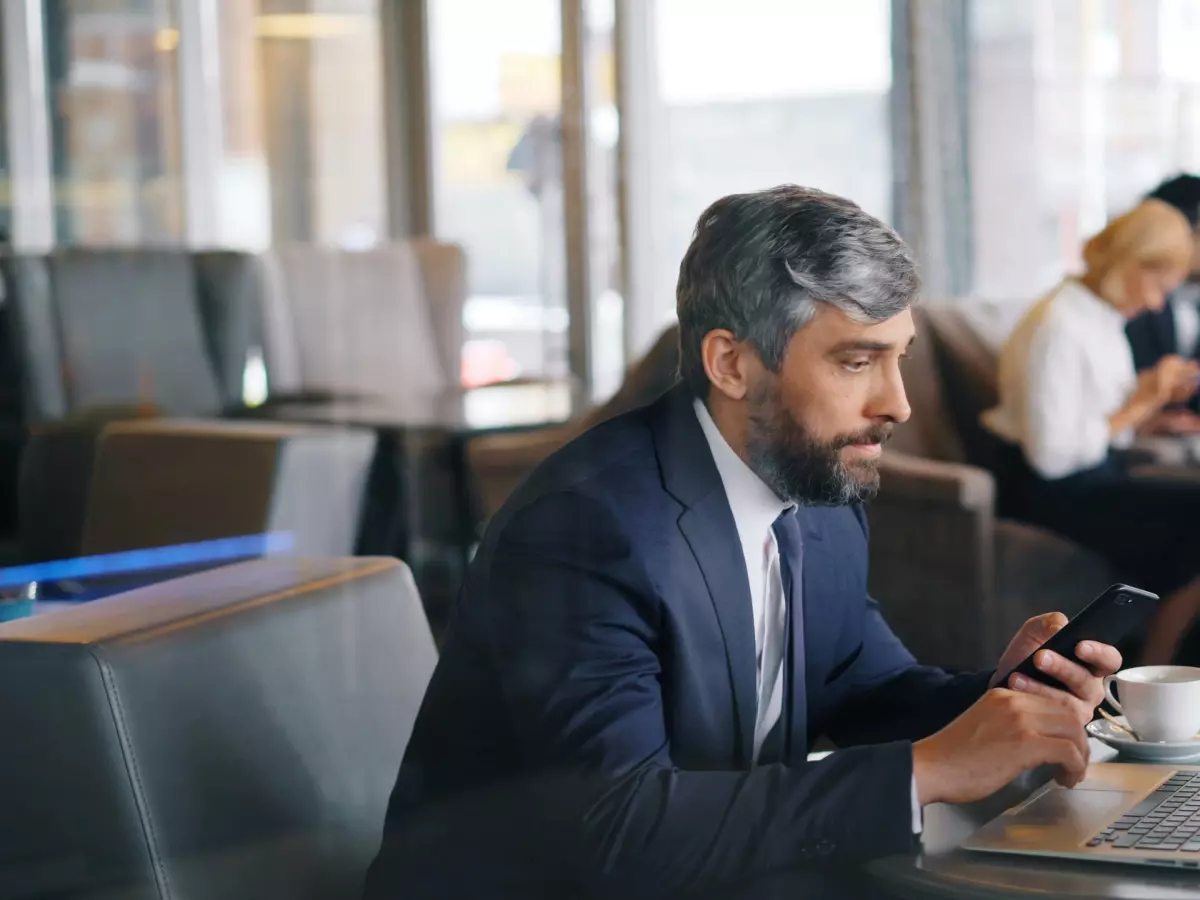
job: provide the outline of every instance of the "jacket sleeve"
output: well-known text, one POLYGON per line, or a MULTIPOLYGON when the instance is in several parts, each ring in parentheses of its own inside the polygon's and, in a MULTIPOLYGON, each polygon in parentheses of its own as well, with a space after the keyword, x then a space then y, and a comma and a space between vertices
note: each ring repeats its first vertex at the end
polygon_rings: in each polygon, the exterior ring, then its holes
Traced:
POLYGON ((907 851, 913 847, 911 796, 912 745, 905 741, 848 749, 819 762, 799 766, 767 765, 744 771, 688 771, 675 764, 665 723, 662 656, 672 648, 652 585, 637 553, 602 502, 573 491, 544 497, 503 525, 486 578, 485 604, 487 641, 514 736, 527 768, 540 774, 527 794, 541 820, 552 823, 579 879, 588 888, 635 897, 655 897, 747 879, 816 862, 841 862, 907 851))

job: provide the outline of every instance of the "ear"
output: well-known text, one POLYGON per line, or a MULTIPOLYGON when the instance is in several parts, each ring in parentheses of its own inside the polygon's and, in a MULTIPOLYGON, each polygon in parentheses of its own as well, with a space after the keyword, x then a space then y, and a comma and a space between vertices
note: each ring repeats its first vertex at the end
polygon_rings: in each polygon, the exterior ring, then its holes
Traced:
POLYGON ((746 396, 748 389, 748 349, 745 344, 736 340, 732 332, 724 329, 715 329, 704 336, 701 346, 701 353, 705 371, 713 388, 733 400, 741 400, 746 396))

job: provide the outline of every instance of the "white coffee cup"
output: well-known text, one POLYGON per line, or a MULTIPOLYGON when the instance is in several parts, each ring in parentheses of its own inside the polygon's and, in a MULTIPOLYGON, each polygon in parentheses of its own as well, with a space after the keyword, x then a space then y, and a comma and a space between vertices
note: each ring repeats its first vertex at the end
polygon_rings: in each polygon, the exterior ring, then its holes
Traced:
POLYGON ((1126 669, 1104 679, 1104 689, 1109 702, 1123 714, 1141 740, 1155 742, 1176 742, 1192 740, 1200 729, 1200 668, 1165 665, 1126 669), (1114 681, 1117 686, 1120 700, 1113 694, 1114 681))

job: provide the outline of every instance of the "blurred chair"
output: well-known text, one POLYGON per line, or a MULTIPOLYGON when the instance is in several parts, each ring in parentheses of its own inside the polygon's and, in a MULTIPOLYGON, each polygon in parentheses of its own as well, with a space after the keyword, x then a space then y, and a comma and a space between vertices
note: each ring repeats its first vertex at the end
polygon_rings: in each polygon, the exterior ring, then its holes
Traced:
POLYGON ((1046 530, 996 516, 995 479, 981 464, 989 460, 989 442, 979 423, 979 414, 995 402, 996 370, 993 345, 978 334, 962 304, 927 303, 915 309, 919 337, 903 372, 912 412, 912 421, 896 429, 883 460, 881 491, 869 507, 872 593, 878 598, 892 627, 919 659, 958 670, 993 665, 1023 621, 1034 614, 1056 610, 1072 615, 1113 580, 1111 569, 1102 558, 1046 530))
POLYGON ((288 393, 315 391, 383 397, 408 393, 435 395, 459 386, 462 337, 461 317, 465 300, 465 261, 460 247, 426 242, 395 242, 359 253, 308 245, 286 245, 275 248, 263 258, 263 295, 267 361, 273 387, 288 393))
POLYGON ((0 282, 3 286, 3 320, 0 324, 0 355, 4 356, 5 419, 0 429, 3 491, 11 495, 0 513, 16 519, 18 463, 29 427, 35 423, 74 421, 75 455, 87 455, 87 436, 103 421, 154 414, 215 415, 227 404, 207 352, 190 257, 182 251, 152 250, 106 251, 70 250, 43 256, 0 255, 0 282))
POLYGON ((142 249, 123 251, 63 250, 43 257, 21 256, 5 259, 5 279, 13 317, 14 347, 21 368, 24 417, 27 422, 57 420, 79 411, 149 403, 169 415, 218 415, 228 406, 207 349, 192 260, 186 252, 142 249))
POLYGON ((0 715, 7 736, 0 744, 0 898, 231 900, 356 900, 379 841, 388 797, 437 655, 408 568, 392 559, 290 559, 257 560, 177 579, 69 609, 0 625, 0 715))
POLYGON ((50 424, 35 429, 26 451, 19 485, 23 559, 48 560, 275 531, 291 533, 298 554, 352 555, 366 497, 366 483, 377 438, 370 432, 268 423, 146 419, 103 422, 90 431, 50 424))
POLYGON ((649 404, 676 382, 678 366, 678 331, 673 326, 663 332, 645 355, 631 366, 616 394, 603 404, 587 412, 575 421, 559 427, 518 433, 489 435, 472 440, 467 446, 468 464, 485 518, 490 518, 529 472, 546 457, 573 438, 589 428, 623 412, 649 404))
POLYGON ((258 257, 247 253, 231 251, 209 251, 192 254, 200 314, 208 353, 219 384, 226 409, 235 409, 244 403, 244 378, 247 362, 253 352, 265 353, 266 342, 261 264, 258 257))
MULTIPOLYGON (((1112 581, 1107 563, 1089 552, 1042 529, 995 518, 995 484, 989 471, 966 463, 966 445, 976 439, 967 426, 979 427, 971 404, 988 402, 988 378, 994 395, 994 365, 980 355, 988 348, 953 306, 930 305, 916 309, 920 337, 905 368, 905 382, 913 409, 913 421, 897 429, 882 462, 882 491, 869 507, 872 593, 878 598, 891 625, 921 661, 956 669, 992 666, 1021 623, 1031 615, 1056 609, 1072 614, 1112 581)), ((649 354, 631 369, 624 386, 612 400, 575 425, 538 434, 483 439, 471 448, 471 459, 488 514, 494 513, 519 480, 549 453, 591 424, 648 401, 672 385, 678 358, 677 329, 673 326, 661 337, 649 354)))
MULTIPOLYGON (((194 254, 163 250, 71 250, 43 256, 0 257, 4 298, 5 376, 3 386, 12 395, 10 420, 0 423, 0 438, 11 431, 11 439, 0 446, 0 459, 11 460, 0 480, 10 493, 9 512, 27 532, 20 541, 26 560, 73 555, 94 540, 82 537, 88 508, 93 508, 92 477, 107 457, 98 450, 101 441, 127 433, 112 423, 171 416, 246 417, 267 415, 267 409, 246 409, 241 393, 248 354, 265 343, 266 296, 261 261, 247 254, 224 252, 194 254)), ((273 493, 269 476, 248 494, 229 494, 229 486, 243 483, 254 468, 219 471, 220 465, 242 466, 241 456, 255 443, 246 431, 227 428, 200 440, 197 427, 189 426, 198 446, 225 448, 189 460, 184 454, 145 464, 164 482, 216 485, 207 496, 228 498, 228 508, 246 513, 250 498, 266 491, 279 502, 342 489, 337 474, 325 484, 318 464, 306 493, 289 489, 273 493), (195 468, 199 479, 188 482, 187 468, 195 468)), ((164 505, 140 532, 156 546, 171 532, 207 532, 210 524, 202 505, 164 505)), ((291 466, 302 450, 322 444, 330 453, 337 442, 330 434, 321 439, 281 430, 273 440, 286 449, 278 458, 291 466)), ((327 533, 312 550, 327 553, 352 552, 354 529, 337 524, 337 540, 327 533)), ((258 513, 228 516, 257 532, 270 517, 262 503, 258 513)), ((327 472, 359 472, 358 461, 326 455, 327 472)), ((374 439, 362 434, 345 439, 343 453, 355 453, 374 439)), ((437 359, 427 328, 415 344, 437 359)), ((429 252, 437 267, 447 269, 446 252, 434 247, 429 252)), ((329 519, 317 503, 312 522, 329 519)), ((336 313, 341 301, 334 295, 325 306, 336 313)), ((131 532, 124 528, 112 531, 132 540, 131 532)), ((146 428, 139 426, 139 440, 148 440, 146 428)))

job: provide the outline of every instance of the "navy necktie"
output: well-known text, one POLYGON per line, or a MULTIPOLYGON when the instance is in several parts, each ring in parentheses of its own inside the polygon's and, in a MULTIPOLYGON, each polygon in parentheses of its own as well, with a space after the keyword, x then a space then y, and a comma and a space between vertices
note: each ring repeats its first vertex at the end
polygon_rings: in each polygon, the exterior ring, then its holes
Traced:
POLYGON ((802 665, 798 673, 794 671, 792 647, 803 646, 803 621, 801 580, 803 548, 801 533, 795 509, 790 507, 778 517, 773 526, 780 557, 780 570, 787 613, 786 619, 783 676, 783 709, 779 719, 764 741, 759 754, 759 764, 786 761, 791 755, 788 738, 791 733, 805 734, 806 698, 802 665))

